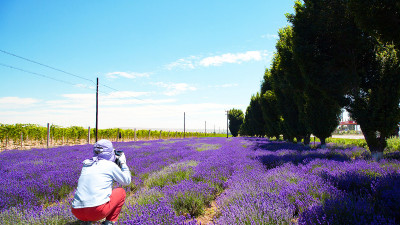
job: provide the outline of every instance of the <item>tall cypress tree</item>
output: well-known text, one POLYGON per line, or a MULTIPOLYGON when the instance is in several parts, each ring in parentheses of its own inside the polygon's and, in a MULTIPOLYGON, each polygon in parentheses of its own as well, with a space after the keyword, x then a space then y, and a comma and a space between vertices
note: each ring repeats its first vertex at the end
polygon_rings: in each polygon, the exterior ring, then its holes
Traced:
POLYGON ((263 81, 261 85, 261 92, 260 96, 259 103, 261 107, 264 123, 265 129, 265 134, 269 137, 275 137, 279 139, 281 132, 282 134, 281 127, 282 127, 281 120, 281 115, 278 108, 278 102, 273 88, 271 72, 269 69, 266 69, 264 75, 263 81))
POLYGON ((238 136, 240 127, 243 123, 244 117, 242 110, 233 108, 234 109, 229 110, 228 114, 229 124, 229 129, 233 136, 236 137, 238 136))
POLYGON ((283 118, 282 123, 282 132, 291 139, 295 136, 298 142, 304 139, 306 144, 308 144, 309 136, 310 134, 307 128, 305 119, 304 82, 298 65, 293 53, 293 28, 289 26, 279 30, 279 39, 276 45, 277 52, 271 70, 273 89, 276 94, 277 100, 279 102, 278 106, 283 118))
POLYGON ((400 99, 400 66, 398 54, 393 45, 385 45, 376 48, 376 60, 368 65, 371 67, 368 73, 363 73, 360 77, 360 81, 359 88, 355 89, 348 96, 351 102, 346 107, 350 114, 360 125, 371 153, 376 160, 382 158, 384 150, 386 146, 386 139, 394 133, 400 121, 400 109, 399 105, 400 99))
POLYGON ((250 103, 246 110, 244 121, 240 129, 240 133, 243 134, 251 136, 264 136, 265 134, 265 123, 263 118, 262 113, 260 102, 260 95, 258 92, 257 94, 252 96, 250 102, 250 103))
POLYGON ((296 13, 288 18, 293 23, 294 37, 294 51, 296 59, 299 64, 302 75, 305 83, 307 124, 308 122, 311 132, 320 139, 323 145, 326 137, 329 137, 336 128, 339 122, 341 108, 348 104, 346 97, 349 91, 357 87, 358 75, 363 69, 360 65, 369 57, 366 53, 370 45, 370 41, 357 26, 352 15, 348 9, 348 0, 305 0, 303 4, 296 2, 295 9, 296 13))
POLYGON ((355 17, 355 20, 361 29, 378 39, 382 42, 385 43, 389 42, 395 44, 395 47, 398 51, 400 48, 400 1, 396 0, 349 0, 350 7, 351 11, 355 17))

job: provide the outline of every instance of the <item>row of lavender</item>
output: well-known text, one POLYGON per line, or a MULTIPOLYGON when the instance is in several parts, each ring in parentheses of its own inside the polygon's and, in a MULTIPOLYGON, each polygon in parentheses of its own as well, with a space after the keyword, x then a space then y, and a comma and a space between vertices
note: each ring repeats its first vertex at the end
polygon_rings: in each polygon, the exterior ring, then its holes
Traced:
MULTIPOLYGON (((125 188, 132 194, 128 199, 119 222, 123 224, 195 224, 197 220, 189 218, 202 215, 206 206, 216 197, 219 210, 214 222, 220 224, 318 224, 395 223, 399 221, 399 171, 400 163, 396 161, 383 161, 379 163, 363 160, 369 156, 365 149, 324 150, 311 150, 298 145, 251 138, 208 138, 206 139, 185 139, 170 141, 161 141, 126 143, 116 143, 116 147, 125 151, 134 180, 133 184, 125 188)), ((13 224, 18 221, 22 224, 62 224, 75 221, 69 210, 69 202, 78 178, 82 160, 91 156, 91 146, 73 146, 49 150, 41 149, 29 151, 8 151, 0 154, 0 211, 0 223, 5 224, 13 224)))
POLYGON ((299 146, 276 142, 272 143, 268 141, 259 139, 252 156, 259 161, 254 161, 254 165, 251 169, 243 170, 234 174, 228 182, 228 189, 218 199, 218 204, 221 208, 221 214, 216 224, 399 224, 400 220, 400 162, 396 160, 383 160, 377 163, 366 159, 370 158, 369 152, 364 149, 355 148, 343 149, 299 150, 299 146), (255 165, 259 162, 264 166, 255 165))
MULTIPOLYGON (((156 198, 157 210, 162 206, 163 213, 158 212, 159 217, 163 220, 172 220, 166 224, 187 223, 196 223, 196 219, 188 221, 189 215, 195 216, 201 214, 208 203, 215 198, 215 195, 223 189, 223 184, 231 174, 220 177, 229 170, 219 166, 219 164, 213 165, 219 170, 206 174, 204 161, 209 157, 208 153, 222 146, 219 142, 226 139, 187 139, 168 141, 135 142, 127 143, 115 143, 115 147, 125 151, 127 158, 128 165, 131 169, 133 180, 132 184, 125 188, 131 194, 140 189, 139 193, 152 193, 154 188, 160 190, 162 194, 161 198, 156 198), (170 217, 171 213, 177 216, 170 217)), ((0 153, 0 209, 0 224, 13 224, 17 221, 21 224, 62 224, 75 221, 69 210, 69 204, 76 186, 81 166, 81 162, 85 159, 91 157, 92 147, 88 145, 80 146, 62 147, 50 149, 36 149, 28 151, 11 150, 0 153)), ((129 206, 123 211, 127 212, 120 221, 127 220, 131 224, 134 220, 143 225, 143 218, 132 215, 133 209, 141 208, 152 214, 152 206, 147 204, 147 200, 143 203, 136 203, 138 194, 128 199, 129 206)), ((158 218, 147 218, 149 223, 159 224, 158 218)), ((152 194, 148 197, 143 194, 142 199, 152 199, 152 194)), ((229 144, 221 148, 230 149, 229 144)))

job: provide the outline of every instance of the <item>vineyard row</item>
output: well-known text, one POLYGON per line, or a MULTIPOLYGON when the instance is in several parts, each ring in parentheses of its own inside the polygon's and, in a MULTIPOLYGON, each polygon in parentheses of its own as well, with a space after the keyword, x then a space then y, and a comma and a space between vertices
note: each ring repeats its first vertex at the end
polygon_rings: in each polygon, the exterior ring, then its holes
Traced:
MULTIPOLYGON (((6 149, 28 149, 38 147, 50 147, 66 145, 83 144, 95 143, 95 129, 85 128, 77 126, 65 127, 67 128, 55 125, 48 125, 48 127, 44 127, 34 124, 0 124, 0 151, 6 149)), ((190 137, 197 137, 224 136, 224 134, 193 132, 164 131, 160 130, 144 130, 128 129, 111 128, 107 129, 98 129, 98 140, 103 139, 108 139, 112 141, 120 141, 122 142, 129 141, 164 139, 190 137)))

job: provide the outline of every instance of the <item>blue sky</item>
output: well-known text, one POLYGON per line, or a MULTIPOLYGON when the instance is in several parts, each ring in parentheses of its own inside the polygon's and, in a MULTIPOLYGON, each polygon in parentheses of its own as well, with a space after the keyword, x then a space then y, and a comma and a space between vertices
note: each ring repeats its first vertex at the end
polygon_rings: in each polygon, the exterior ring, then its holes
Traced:
POLYGON ((288 24, 284 14, 293 12, 293 0, 252 0, 244 1, 213 0, 191 1, 176 0, 164 1, 81 1, 69 0, 51 1, 31 0, 19 1, 3 0, 0 5, 0 124, 31 123, 42 125, 49 123, 64 126, 95 126, 95 81, 99 77, 99 128, 121 127, 183 129, 183 113, 186 112, 186 128, 190 130, 203 129, 207 120, 207 131, 226 129, 225 109, 238 108, 245 111, 251 96, 259 90, 265 68, 270 66, 275 46, 278 30, 288 24), (19 56, 69 73, 63 73, 11 55, 19 56))

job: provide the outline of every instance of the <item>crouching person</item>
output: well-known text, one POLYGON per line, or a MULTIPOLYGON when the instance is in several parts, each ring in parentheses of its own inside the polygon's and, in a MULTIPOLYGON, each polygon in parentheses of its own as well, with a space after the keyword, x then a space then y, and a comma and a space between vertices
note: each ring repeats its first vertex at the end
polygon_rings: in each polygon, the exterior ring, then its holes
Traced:
POLYGON ((123 152, 116 152, 111 142, 103 139, 94 144, 94 154, 93 158, 83 161, 83 166, 72 204, 71 212, 80 220, 82 224, 92 224, 92 221, 98 221, 105 218, 104 225, 113 224, 117 221, 122 207, 125 201, 126 193, 124 189, 120 188, 112 189, 113 182, 115 181, 122 185, 129 185, 131 181, 131 175, 128 167, 126 164, 126 158, 123 152))

